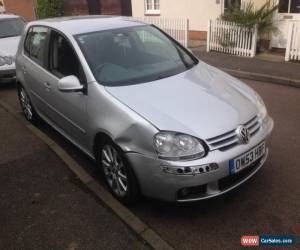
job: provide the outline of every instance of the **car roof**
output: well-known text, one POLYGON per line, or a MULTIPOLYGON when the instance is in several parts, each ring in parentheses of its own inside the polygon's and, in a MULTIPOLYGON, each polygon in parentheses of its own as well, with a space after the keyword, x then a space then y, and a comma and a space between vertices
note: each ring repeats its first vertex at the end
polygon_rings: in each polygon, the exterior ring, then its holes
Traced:
POLYGON ((44 19, 37 21, 30 22, 28 26, 37 25, 47 26, 58 30, 66 34, 74 35, 79 34, 88 33, 98 31, 113 29, 129 27, 145 25, 146 24, 142 22, 129 17, 114 16, 98 15, 91 15, 87 16, 74 16, 44 19))
POLYGON ((19 18, 21 17, 13 14, 0 14, 0 20, 3 19, 18 18, 19 18))

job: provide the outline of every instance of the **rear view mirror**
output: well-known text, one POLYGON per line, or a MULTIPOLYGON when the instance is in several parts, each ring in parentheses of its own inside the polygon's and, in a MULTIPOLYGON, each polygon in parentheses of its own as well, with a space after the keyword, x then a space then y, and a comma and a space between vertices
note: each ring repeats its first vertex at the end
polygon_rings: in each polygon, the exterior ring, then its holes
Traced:
POLYGON ((76 76, 72 75, 71 76, 67 76, 60 79, 58 83, 58 89, 63 92, 76 92, 83 91, 84 87, 80 82, 78 78, 76 76))

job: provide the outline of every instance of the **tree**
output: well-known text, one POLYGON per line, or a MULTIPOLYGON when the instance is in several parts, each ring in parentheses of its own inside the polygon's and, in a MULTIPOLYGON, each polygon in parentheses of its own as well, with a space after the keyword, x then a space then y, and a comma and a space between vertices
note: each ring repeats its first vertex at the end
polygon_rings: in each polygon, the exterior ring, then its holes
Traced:
POLYGON ((56 17, 63 16, 64 8, 64 0, 37 0, 36 5, 37 3, 37 14, 38 18, 43 18, 56 17))

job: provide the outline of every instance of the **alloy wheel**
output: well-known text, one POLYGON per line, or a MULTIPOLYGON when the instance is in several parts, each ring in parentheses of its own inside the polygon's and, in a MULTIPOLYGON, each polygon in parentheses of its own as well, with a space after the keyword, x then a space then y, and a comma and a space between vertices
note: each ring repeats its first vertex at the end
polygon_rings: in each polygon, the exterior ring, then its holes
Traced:
POLYGON ((25 116, 27 120, 32 120, 33 114, 32 106, 31 105, 30 100, 24 88, 21 88, 20 91, 20 100, 23 111, 25 116))
POLYGON ((102 148, 101 155, 101 161, 105 176, 106 179, 109 186, 116 196, 121 197, 125 197, 128 191, 128 177, 126 168, 124 164, 124 162, 121 157, 117 150, 112 146, 110 145, 106 145, 102 148))

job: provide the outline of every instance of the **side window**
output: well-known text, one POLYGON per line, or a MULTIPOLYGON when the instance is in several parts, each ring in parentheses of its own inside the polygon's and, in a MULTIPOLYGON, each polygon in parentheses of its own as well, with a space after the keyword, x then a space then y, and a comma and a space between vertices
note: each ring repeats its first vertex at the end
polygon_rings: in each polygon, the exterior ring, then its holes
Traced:
POLYGON ((33 60, 37 63, 42 66, 44 66, 44 59, 46 55, 46 45, 48 30, 46 27, 33 27, 28 31, 24 46, 25 55, 26 54, 33 60))
POLYGON ((55 75, 60 78, 67 76, 74 75, 78 77, 81 81, 81 82, 85 80, 83 71, 81 65, 77 56, 76 55, 74 50, 67 40, 61 35, 55 31, 51 31, 50 45, 49 66, 49 70, 55 75))
POLYGON ((30 28, 27 33, 24 44, 24 52, 28 57, 30 53, 30 41, 32 32, 32 28, 30 28))

